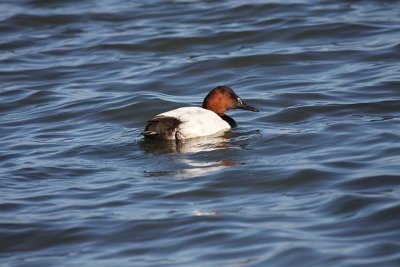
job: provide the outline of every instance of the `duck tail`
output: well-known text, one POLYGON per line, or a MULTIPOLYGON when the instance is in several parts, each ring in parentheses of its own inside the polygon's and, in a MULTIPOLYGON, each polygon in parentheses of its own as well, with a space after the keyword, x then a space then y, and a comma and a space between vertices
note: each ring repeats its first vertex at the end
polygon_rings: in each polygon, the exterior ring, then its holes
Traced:
POLYGON ((173 117, 162 116, 158 116, 148 121, 148 123, 145 129, 141 134, 148 138, 159 139, 175 139, 175 134, 178 127, 181 122, 181 121, 173 117))

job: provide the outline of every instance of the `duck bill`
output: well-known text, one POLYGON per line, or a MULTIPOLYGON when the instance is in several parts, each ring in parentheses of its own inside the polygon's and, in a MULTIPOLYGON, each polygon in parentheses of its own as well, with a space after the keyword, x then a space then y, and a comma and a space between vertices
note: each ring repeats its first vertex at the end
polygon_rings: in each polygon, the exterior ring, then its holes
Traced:
POLYGON ((241 109, 255 112, 259 112, 260 111, 255 108, 245 103, 242 99, 238 97, 237 100, 236 110, 237 109, 241 109))

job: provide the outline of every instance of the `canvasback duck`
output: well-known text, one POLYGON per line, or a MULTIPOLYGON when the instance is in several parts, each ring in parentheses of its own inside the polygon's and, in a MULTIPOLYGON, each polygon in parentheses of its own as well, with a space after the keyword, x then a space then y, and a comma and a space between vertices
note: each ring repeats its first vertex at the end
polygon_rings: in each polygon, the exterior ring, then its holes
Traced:
POLYGON ((211 135, 228 130, 237 126, 236 121, 224 113, 229 109, 240 109, 258 112, 258 110, 245 103, 229 86, 219 86, 210 91, 205 98, 201 107, 185 107, 179 108, 156 115, 153 119, 149 120, 143 134, 146 137, 159 139, 178 140, 211 135))

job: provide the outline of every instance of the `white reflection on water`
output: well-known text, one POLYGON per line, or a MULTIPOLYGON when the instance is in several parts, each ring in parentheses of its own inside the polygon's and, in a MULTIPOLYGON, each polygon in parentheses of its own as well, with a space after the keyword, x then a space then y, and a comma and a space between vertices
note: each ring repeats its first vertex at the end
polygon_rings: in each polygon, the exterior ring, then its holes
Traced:
POLYGON ((200 157, 201 161, 195 156, 199 153, 209 152, 226 149, 228 147, 233 146, 228 135, 223 136, 211 136, 178 141, 152 140, 144 140, 140 145, 145 152, 159 155, 168 154, 169 158, 173 164, 166 164, 162 170, 152 171, 145 171, 146 174, 150 176, 161 176, 172 175, 176 178, 181 179, 185 179, 192 178, 216 172, 237 164, 232 161, 224 159, 218 160, 208 160, 207 157, 200 157))
POLYGON ((192 178, 204 175, 207 175, 213 172, 215 172, 228 168, 228 167, 236 165, 235 162, 231 161, 215 161, 201 162, 193 160, 185 159, 180 159, 179 162, 185 164, 189 167, 187 168, 181 169, 180 168, 178 177, 181 179, 185 179, 192 178))
POLYGON ((210 211, 204 210, 193 210, 192 213, 192 215, 199 216, 213 216, 217 215, 221 213, 221 211, 211 210, 210 211))

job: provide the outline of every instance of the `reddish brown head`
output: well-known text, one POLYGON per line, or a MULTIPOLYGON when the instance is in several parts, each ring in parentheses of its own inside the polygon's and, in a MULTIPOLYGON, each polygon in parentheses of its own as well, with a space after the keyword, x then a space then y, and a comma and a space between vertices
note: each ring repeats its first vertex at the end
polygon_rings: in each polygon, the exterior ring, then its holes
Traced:
POLYGON ((210 110, 216 113, 221 116, 223 116, 227 109, 242 109, 251 111, 258 112, 258 110, 246 104, 230 87, 226 86, 218 86, 211 91, 204 99, 202 107, 210 110))

